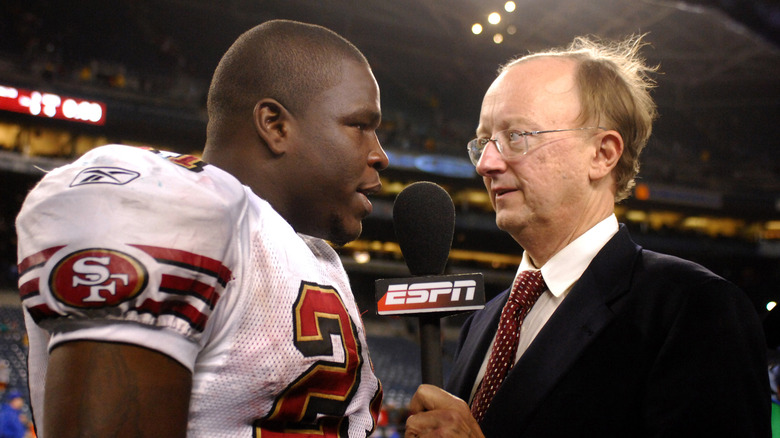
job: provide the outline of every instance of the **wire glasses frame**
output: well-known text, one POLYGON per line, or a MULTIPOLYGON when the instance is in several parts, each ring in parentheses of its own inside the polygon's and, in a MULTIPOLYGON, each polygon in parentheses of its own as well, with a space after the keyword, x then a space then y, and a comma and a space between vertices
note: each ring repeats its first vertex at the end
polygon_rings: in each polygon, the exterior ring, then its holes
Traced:
POLYGON ((523 155, 527 154, 530 148, 528 138, 549 133, 596 129, 607 130, 603 127, 582 127, 580 128, 560 129, 536 131, 519 131, 511 129, 500 131, 495 134, 495 138, 477 138, 468 142, 467 149, 469 157, 474 166, 477 166, 484 150, 491 141, 495 143, 498 151, 504 159, 511 159, 519 155, 523 155))

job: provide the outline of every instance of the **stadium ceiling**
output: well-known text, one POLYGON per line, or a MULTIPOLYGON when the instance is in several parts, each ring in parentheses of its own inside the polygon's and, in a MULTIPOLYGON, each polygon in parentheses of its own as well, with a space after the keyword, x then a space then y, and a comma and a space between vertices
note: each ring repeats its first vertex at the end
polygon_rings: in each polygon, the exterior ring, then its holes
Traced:
POLYGON ((632 34, 645 34, 649 46, 643 52, 649 62, 660 66, 655 95, 661 114, 660 124, 668 123, 683 136, 699 137, 697 141, 766 151, 776 151, 780 130, 780 27, 770 20, 780 21, 780 6, 775 0, 630 0, 516 0, 517 9, 511 13, 503 11, 504 0, 222 0, 144 0, 111 2, 89 0, 68 6, 92 9, 80 18, 89 22, 120 13, 131 21, 137 35, 149 42, 163 40, 187 61, 187 69, 207 79, 224 51, 240 32, 271 18, 286 18, 322 24, 349 38, 369 57, 383 91, 392 90, 400 105, 425 105, 424 99, 436 97, 441 112, 450 118, 476 125, 482 94, 493 79, 498 66, 514 56, 553 46, 565 45, 577 35, 595 35, 616 40, 632 34), (493 11, 501 12, 503 19, 497 26, 487 24, 486 16, 493 11), (471 26, 480 21, 486 30, 478 36, 471 33, 471 26), (503 33, 503 43, 495 44, 492 38, 497 31, 503 33), (512 36, 506 32, 509 25, 517 30, 512 36))
POLYGON ((482 94, 494 77, 497 66, 516 55, 567 43, 579 35, 594 35, 614 39, 647 32, 646 41, 652 44, 644 52, 650 63, 661 65, 656 96, 662 116, 679 117, 712 141, 737 141, 745 146, 774 150, 780 135, 780 30, 768 20, 780 16, 780 5, 767 3, 702 0, 685 2, 666 0, 519 0, 513 14, 503 11, 504 0, 234 0, 215 2, 208 0, 148 0, 143 7, 149 25, 169 35, 189 60, 201 60, 200 71, 208 75, 224 50, 241 31, 270 18, 287 18, 322 24, 348 37, 369 56, 381 85, 404 91, 410 100, 428 94, 437 98, 444 113, 476 124, 482 94), (502 12, 502 20, 497 26, 487 24, 486 17, 492 11, 502 12), (486 30, 480 35, 471 34, 471 25, 480 21, 486 30), (496 45, 491 39, 496 32, 503 32, 504 42, 496 45), (505 33, 508 26, 517 29, 513 36, 505 33))

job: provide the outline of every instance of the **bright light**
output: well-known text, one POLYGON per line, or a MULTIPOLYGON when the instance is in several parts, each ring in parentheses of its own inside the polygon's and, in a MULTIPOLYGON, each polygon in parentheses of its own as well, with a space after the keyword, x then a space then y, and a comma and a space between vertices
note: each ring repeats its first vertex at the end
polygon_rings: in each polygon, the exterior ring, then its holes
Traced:
POLYGON ((494 43, 497 44, 501 44, 503 41, 503 36, 500 34, 495 34, 493 38, 494 43))
POLYGON ((483 29, 481 24, 477 23, 475 23, 472 27, 471 29, 473 34, 477 35, 481 33, 483 29))
POLYGON ((0 85, 0 110, 4 110, 36 116, 103 125, 105 121, 105 103, 91 101, 32 90, 19 89, 0 85))
POLYGON ((488 15, 488 22, 491 24, 495 25, 499 23, 501 21, 501 17, 499 13, 495 12, 492 13, 488 15))
POLYGON ((647 216, 645 212, 636 210, 629 210, 625 215, 627 220, 634 222, 643 222, 647 220, 647 216))
POLYGON ((771 301, 767 303, 766 308, 768 311, 772 311, 776 306, 777 304, 775 301, 771 301))
POLYGON ((73 99, 67 98, 62 105, 62 114, 68 119, 87 121, 95 123, 101 120, 103 116, 102 113, 102 109, 100 105, 95 103, 85 101, 77 102, 73 99))
POLYGON ((702 228, 707 226, 709 222, 707 219, 708 218, 691 216, 686 218, 683 222, 682 226, 688 228, 702 228))
POLYGON ((365 251, 356 251, 353 255, 354 260, 359 264, 363 264, 368 263, 371 259, 371 257, 369 253, 365 251))
POLYGON ((516 5, 514 1, 507 1, 504 6, 505 10, 508 12, 512 12, 516 9, 516 5))

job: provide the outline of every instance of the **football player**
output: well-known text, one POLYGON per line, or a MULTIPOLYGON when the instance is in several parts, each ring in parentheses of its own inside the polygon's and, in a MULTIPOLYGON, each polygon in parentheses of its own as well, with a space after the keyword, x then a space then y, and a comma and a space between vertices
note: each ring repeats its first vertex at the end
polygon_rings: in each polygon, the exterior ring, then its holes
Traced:
POLYGON ((382 391, 368 356, 365 331, 346 274, 332 245, 355 240, 372 206, 368 198, 381 188, 378 172, 389 164, 376 134, 381 118, 379 89, 366 58, 348 41, 324 27, 277 19, 260 25, 241 35, 221 59, 209 89, 207 140, 202 158, 120 145, 103 145, 73 163, 49 172, 26 199, 17 221, 21 296, 30 340, 29 378, 38 437, 276 437, 300 434, 333 437, 367 437, 375 427, 382 391))

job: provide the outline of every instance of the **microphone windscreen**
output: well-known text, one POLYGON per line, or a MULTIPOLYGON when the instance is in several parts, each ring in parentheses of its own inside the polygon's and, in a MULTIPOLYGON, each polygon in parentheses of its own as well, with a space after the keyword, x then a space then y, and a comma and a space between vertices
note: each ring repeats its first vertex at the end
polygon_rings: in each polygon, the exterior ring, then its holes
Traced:
POLYGON ((448 259, 454 233, 455 217, 455 210, 453 202, 449 194, 441 187, 434 183, 422 181, 414 183, 408 186, 398 194, 393 207, 393 223, 396 236, 406 263, 412 275, 418 276, 425 275, 439 275, 443 273, 448 259))

